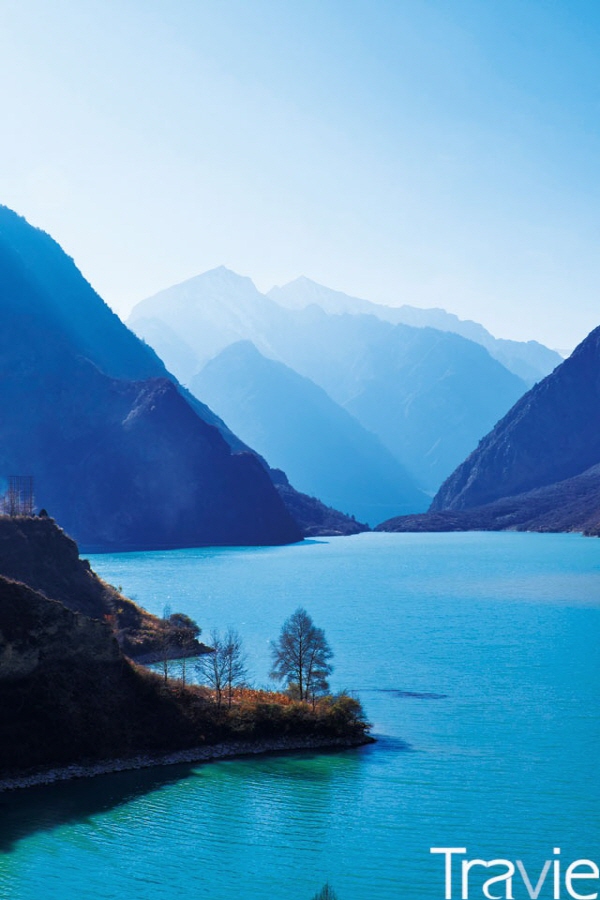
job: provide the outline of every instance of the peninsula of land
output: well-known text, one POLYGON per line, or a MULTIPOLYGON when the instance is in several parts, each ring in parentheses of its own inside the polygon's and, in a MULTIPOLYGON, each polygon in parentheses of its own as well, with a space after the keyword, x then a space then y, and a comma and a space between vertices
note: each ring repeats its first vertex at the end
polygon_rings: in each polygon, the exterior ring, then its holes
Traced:
POLYGON ((125 769, 222 758, 228 756, 293 750, 358 746, 372 740, 359 702, 345 695, 320 699, 314 703, 300 702, 283 693, 238 689, 230 706, 217 702, 209 689, 166 677, 133 661, 166 647, 172 655, 198 655, 208 650, 189 628, 188 643, 180 639, 184 617, 177 613, 165 621, 154 617, 97 577, 86 561, 80 559, 75 544, 50 518, 0 516, 0 710, 0 790, 125 769))

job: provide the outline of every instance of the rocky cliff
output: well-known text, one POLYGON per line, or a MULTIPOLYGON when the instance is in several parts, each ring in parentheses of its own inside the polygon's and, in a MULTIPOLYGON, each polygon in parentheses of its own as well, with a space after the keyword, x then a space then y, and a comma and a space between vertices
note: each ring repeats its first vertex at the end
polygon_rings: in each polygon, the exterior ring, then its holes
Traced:
POLYGON ((149 752, 190 746, 199 741, 201 733, 190 714, 190 702, 181 702, 175 694, 161 690, 160 678, 134 666, 123 657, 109 623, 96 620, 75 612, 21 583, 0 578, 0 775, 87 760, 95 760, 145 751, 149 752))

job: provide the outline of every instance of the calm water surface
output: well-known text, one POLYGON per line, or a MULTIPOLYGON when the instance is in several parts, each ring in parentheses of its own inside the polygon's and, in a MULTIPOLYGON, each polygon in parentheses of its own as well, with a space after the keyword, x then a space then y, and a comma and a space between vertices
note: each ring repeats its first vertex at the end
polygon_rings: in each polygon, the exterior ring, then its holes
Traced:
MULTIPOLYGON (((442 858, 429 855, 431 846, 467 846, 470 856, 521 858, 534 874, 559 846, 565 863, 586 856, 600 862, 599 690, 600 686, 600 541, 567 535, 466 534, 460 535, 373 535, 317 541, 287 548, 209 549, 95 556, 93 569, 158 615, 167 604, 196 618, 206 631, 233 623, 243 634, 257 684, 267 684, 269 642, 295 607, 303 604, 326 633, 335 653, 334 687, 359 693, 380 740, 373 747, 339 754, 256 759, 128 773, 0 796, 0 897, 18 900, 169 900, 179 898, 308 900, 329 879, 341 900, 443 899, 442 858)), ((515 883, 515 900, 528 894, 515 883)), ((553 896, 548 886, 539 899, 553 896)))

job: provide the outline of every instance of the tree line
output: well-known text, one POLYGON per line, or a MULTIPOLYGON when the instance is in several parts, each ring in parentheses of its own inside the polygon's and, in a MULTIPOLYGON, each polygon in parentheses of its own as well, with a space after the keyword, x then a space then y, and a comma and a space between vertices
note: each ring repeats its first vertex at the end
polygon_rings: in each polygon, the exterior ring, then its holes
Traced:
MULTIPOLYGON (((315 625, 305 608, 299 607, 284 622, 277 640, 271 642, 271 665, 270 678, 285 686, 292 699, 309 702, 314 706, 318 697, 329 692, 329 677, 334 669, 331 663, 333 654, 323 630, 315 625)), ((215 629, 210 633, 210 649, 199 657, 195 665, 195 671, 199 681, 213 691, 217 705, 231 706, 236 688, 247 687, 249 678, 247 660, 242 639, 237 630, 230 627, 223 634, 215 629)), ((178 646, 183 650, 191 638, 197 638, 202 631, 191 619, 181 614, 171 615, 168 606, 163 614, 163 621, 169 624, 170 642, 165 648, 163 663, 165 683, 169 675, 169 662, 177 648, 173 644, 173 633, 178 646)), ((187 660, 182 656, 181 665, 181 680, 185 685, 187 674, 187 660)))

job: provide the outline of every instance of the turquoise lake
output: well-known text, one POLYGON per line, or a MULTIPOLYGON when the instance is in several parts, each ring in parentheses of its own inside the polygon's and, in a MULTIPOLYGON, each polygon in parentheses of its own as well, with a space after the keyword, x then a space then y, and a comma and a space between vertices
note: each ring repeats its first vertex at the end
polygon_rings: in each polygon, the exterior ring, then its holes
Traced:
MULTIPOLYGON (((332 686, 359 694, 379 742, 367 748, 341 753, 240 759, 205 765, 158 768, 0 795, 0 897, 16 900, 169 900, 180 898, 309 900, 327 880, 341 900, 417 900, 444 897, 443 860, 430 854, 430 847, 467 847, 469 857, 521 859, 534 878, 558 846, 565 865, 583 856, 600 862, 600 541, 574 535, 499 534, 371 535, 313 541, 284 548, 202 549, 93 556, 93 569, 158 615, 167 604, 194 617, 206 632, 234 624, 243 636, 255 684, 266 685, 269 666, 269 641, 277 637, 283 620, 300 604, 324 630, 335 653, 332 686)), ((530 896, 516 877, 514 899, 530 896)), ((553 897, 550 881, 540 892, 540 900, 553 897)), ((578 885, 583 894, 598 887, 586 880, 578 885)))

